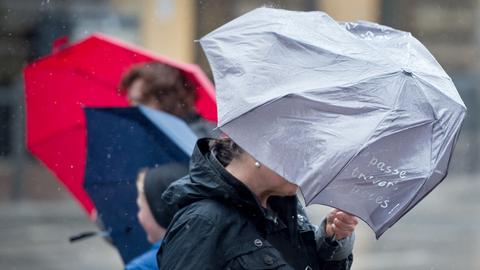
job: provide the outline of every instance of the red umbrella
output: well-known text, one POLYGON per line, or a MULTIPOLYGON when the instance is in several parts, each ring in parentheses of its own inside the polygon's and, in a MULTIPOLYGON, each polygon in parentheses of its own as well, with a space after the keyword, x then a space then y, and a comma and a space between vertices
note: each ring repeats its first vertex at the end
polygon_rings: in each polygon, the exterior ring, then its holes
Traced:
POLYGON ((197 65, 182 63, 143 50, 102 35, 95 34, 77 43, 60 50, 55 48, 52 54, 30 64, 24 69, 27 129, 27 146, 31 153, 39 159, 58 177, 81 204, 89 214, 93 214, 94 206, 83 187, 83 182, 85 170, 86 146, 86 137, 85 118, 82 108, 86 106, 93 107, 128 106, 126 97, 119 93, 117 87, 122 75, 134 64, 145 62, 156 61, 170 65, 183 71, 185 76, 196 86, 197 96, 196 108, 200 115, 207 120, 216 121, 216 109, 213 85, 197 65))

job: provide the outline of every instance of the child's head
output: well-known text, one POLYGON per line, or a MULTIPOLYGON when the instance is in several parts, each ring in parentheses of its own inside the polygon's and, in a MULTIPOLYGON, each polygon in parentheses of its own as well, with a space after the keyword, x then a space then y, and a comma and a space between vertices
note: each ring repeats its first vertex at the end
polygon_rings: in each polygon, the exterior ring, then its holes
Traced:
POLYGON ((162 239, 171 220, 172 216, 167 205, 162 201, 161 196, 162 194, 172 182, 184 176, 188 173, 188 166, 177 163, 170 163, 151 169, 145 169, 140 172, 137 177, 137 189, 138 193, 137 200, 137 204, 139 209, 137 215, 139 221, 146 233, 149 242, 153 243, 162 239))
POLYGON ((138 210, 137 217, 141 225, 144 229, 147 235, 147 239, 150 243, 154 243, 162 239, 165 235, 166 229, 157 223, 148 204, 144 190, 145 184, 145 176, 147 171, 146 169, 141 171, 138 175, 137 180, 137 191, 138 193, 136 203, 137 201, 138 210))

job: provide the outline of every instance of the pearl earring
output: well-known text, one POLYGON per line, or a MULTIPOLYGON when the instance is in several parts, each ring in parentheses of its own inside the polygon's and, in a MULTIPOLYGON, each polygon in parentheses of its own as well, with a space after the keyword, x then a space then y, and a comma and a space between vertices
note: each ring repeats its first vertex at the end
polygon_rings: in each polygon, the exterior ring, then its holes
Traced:
POLYGON ((257 160, 254 164, 256 168, 260 168, 261 166, 261 165, 257 160))

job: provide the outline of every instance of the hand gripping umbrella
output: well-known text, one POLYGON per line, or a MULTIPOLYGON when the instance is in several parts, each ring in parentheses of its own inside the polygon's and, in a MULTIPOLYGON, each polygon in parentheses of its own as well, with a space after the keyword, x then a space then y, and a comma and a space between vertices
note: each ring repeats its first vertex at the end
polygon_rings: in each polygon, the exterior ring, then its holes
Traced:
POLYGON ((94 207, 91 200, 83 188, 86 151, 86 141, 85 118, 82 108, 86 106, 128 106, 126 98, 118 93, 117 88, 121 77, 132 65, 143 62, 156 61, 170 65, 181 70, 186 77, 196 88, 197 97, 196 108, 200 115, 207 120, 215 121, 216 115, 213 87, 206 76, 197 65, 178 62, 123 43, 103 35, 95 34, 79 42, 60 50, 56 50, 50 55, 29 64, 24 70, 26 98, 27 146, 31 153, 44 163, 63 183, 90 215, 94 207))
MULTIPOLYGON (((147 242, 145 233, 137 220, 138 209, 136 203, 137 192, 136 183, 137 175, 142 168, 153 168, 161 165, 176 164, 187 166, 197 138, 184 121, 176 117, 163 112, 143 107, 132 107, 128 108, 85 108, 87 123, 87 158, 84 187, 95 204, 99 219, 125 263, 147 250, 151 245, 147 242)), ((162 166, 166 170, 174 170, 175 166, 162 166)), ((168 171, 163 173, 168 176, 168 171)))
POLYGON ((216 86, 218 110, 218 126, 250 154, 288 180, 299 185, 307 204, 323 204, 338 208, 358 216, 372 228, 378 237, 421 200, 446 177, 449 162, 466 110, 465 106, 451 80, 427 49, 409 33, 368 22, 338 23, 322 12, 297 12, 266 8, 261 8, 250 12, 215 30, 200 40, 212 68, 216 86))

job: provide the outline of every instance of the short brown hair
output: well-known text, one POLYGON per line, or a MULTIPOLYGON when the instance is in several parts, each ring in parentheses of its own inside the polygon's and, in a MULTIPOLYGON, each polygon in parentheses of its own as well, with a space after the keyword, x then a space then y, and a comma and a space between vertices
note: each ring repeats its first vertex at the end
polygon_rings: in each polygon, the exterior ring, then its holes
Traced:
POLYGON ((194 108, 187 108, 194 105, 190 101, 190 100, 194 101, 196 99, 194 86, 185 77, 179 69, 157 62, 148 62, 146 63, 138 64, 134 66, 123 76, 119 86, 119 90, 124 93, 128 91, 129 87, 138 79, 143 80, 143 93, 142 102, 153 98, 162 106, 162 110, 175 114, 178 106, 183 106, 185 110, 191 110, 194 108))

